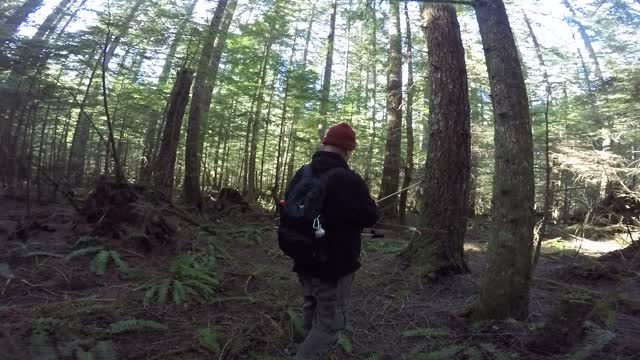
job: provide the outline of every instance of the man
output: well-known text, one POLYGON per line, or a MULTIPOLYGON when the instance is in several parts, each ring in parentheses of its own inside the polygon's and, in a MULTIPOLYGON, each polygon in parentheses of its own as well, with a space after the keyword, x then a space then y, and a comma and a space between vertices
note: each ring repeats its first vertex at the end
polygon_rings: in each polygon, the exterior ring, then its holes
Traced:
MULTIPOLYGON (((326 255, 321 262, 302 262, 294 258, 293 271, 297 273, 304 292, 304 340, 298 347, 295 359, 299 360, 320 359, 337 344, 338 333, 346 327, 347 308, 350 300, 352 284, 355 272, 361 265, 359 261, 361 246, 360 234, 364 227, 372 226, 378 219, 377 205, 370 196, 368 187, 361 177, 349 168, 347 162, 356 147, 355 131, 345 122, 333 126, 328 130, 322 142, 321 150, 315 153, 309 166, 313 177, 323 179, 324 189, 324 199, 321 212, 322 240, 326 240, 326 255)), ((285 202, 289 200, 292 191, 301 180, 306 170, 304 166, 296 173, 288 187, 285 202)))

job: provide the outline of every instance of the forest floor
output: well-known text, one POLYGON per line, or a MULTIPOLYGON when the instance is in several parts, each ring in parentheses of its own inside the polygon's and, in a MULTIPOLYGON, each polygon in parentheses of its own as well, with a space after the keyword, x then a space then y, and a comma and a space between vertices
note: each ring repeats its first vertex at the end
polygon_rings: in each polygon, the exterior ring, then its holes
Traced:
MULTIPOLYGON (((33 205, 30 224, 24 225, 26 203, 10 199, 0 199, 0 225, 22 220, 25 230, 14 239, 0 238, 0 359, 109 359, 286 359, 284 351, 300 324, 301 293, 288 259, 280 253, 275 240, 274 223, 265 216, 245 215, 223 219, 204 232, 177 218, 170 218, 177 230, 175 247, 180 254, 205 249, 216 254, 215 271, 219 284, 215 294, 206 301, 183 304, 143 304, 152 279, 166 279, 169 265, 175 259, 175 251, 157 250, 146 253, 124 240, 104 239, 91 235, 91 226, 70 207, 63 204, 33 205), (107 263, 104 275, 96 275, 100 254, 96 248, 114 252, 127 266, 121 267, 116 259, 107 263)), ((506 321, 471 325, 462 315, 478 294, 480 278, 485 264, 486 243, 489 237, 486 223, 474 221, 469 228, 466 247, 471 272, 432 284, 399 269, 395 256, 408 242, 411 233, 386 234, 382 239, 363 238, 362 269, 357 273, 354 285, 350 327, 341 337, 340 345, 330 359, 636 359, 640 349, 640 306, 632 299, 640 299, 639 272, 598 263, 595 256, 624 246, 612 239, 596 242, 571 236, 564 236, 544 243, 542 256, 535 273, 531 293, 530 316, 527 322, 506 321), (585 292, 596 300, 596 310, 591 314, 583 341, 563 354, 532 353, 527 346, 528 341, 567 291, 585 292)))

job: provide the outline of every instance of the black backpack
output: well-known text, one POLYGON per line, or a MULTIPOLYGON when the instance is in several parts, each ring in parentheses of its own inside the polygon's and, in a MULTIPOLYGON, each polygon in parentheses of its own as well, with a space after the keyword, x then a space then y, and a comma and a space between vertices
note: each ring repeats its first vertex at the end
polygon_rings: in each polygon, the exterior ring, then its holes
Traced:
POLYGON ((278 241, 280 249, 287 255, 300 264, 315 264, 328 262, 328 244, 322 226, 322 214, 325 200, 327 179, 333 174, 345 170, 341 168, 335 168, 328 171, 319 176, 314 176, 310 165, 303 166, 301 179, 290 189, 286 200, 280 209, 280 224, 278 230, 278 241))

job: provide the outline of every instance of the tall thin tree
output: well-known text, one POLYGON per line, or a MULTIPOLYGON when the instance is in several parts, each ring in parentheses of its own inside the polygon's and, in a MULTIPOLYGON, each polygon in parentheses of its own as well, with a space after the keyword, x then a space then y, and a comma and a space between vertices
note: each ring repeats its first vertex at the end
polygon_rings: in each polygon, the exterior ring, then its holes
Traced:
POLYGON ((398 191, 400 182, 402 119, 402 43, 401 38, 399 0, 389 0, 390 21, 389 30, 389 63, 387 77, 387 137, 385 147, 385 153, 379 197, 379 205, 384 215, 389 219, 398 219, 398 191))

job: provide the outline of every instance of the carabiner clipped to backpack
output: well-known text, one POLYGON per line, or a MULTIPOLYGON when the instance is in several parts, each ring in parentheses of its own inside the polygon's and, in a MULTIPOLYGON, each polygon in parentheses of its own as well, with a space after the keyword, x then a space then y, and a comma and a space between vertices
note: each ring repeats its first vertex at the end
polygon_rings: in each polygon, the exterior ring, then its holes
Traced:
POLYGON ((320 222, 320 215, 316 217, 313 222, 313 228, 315 231, 315 238, 318 239, 324 237, 325 233, 325 231, 322 227, 321 223, 320 222))

